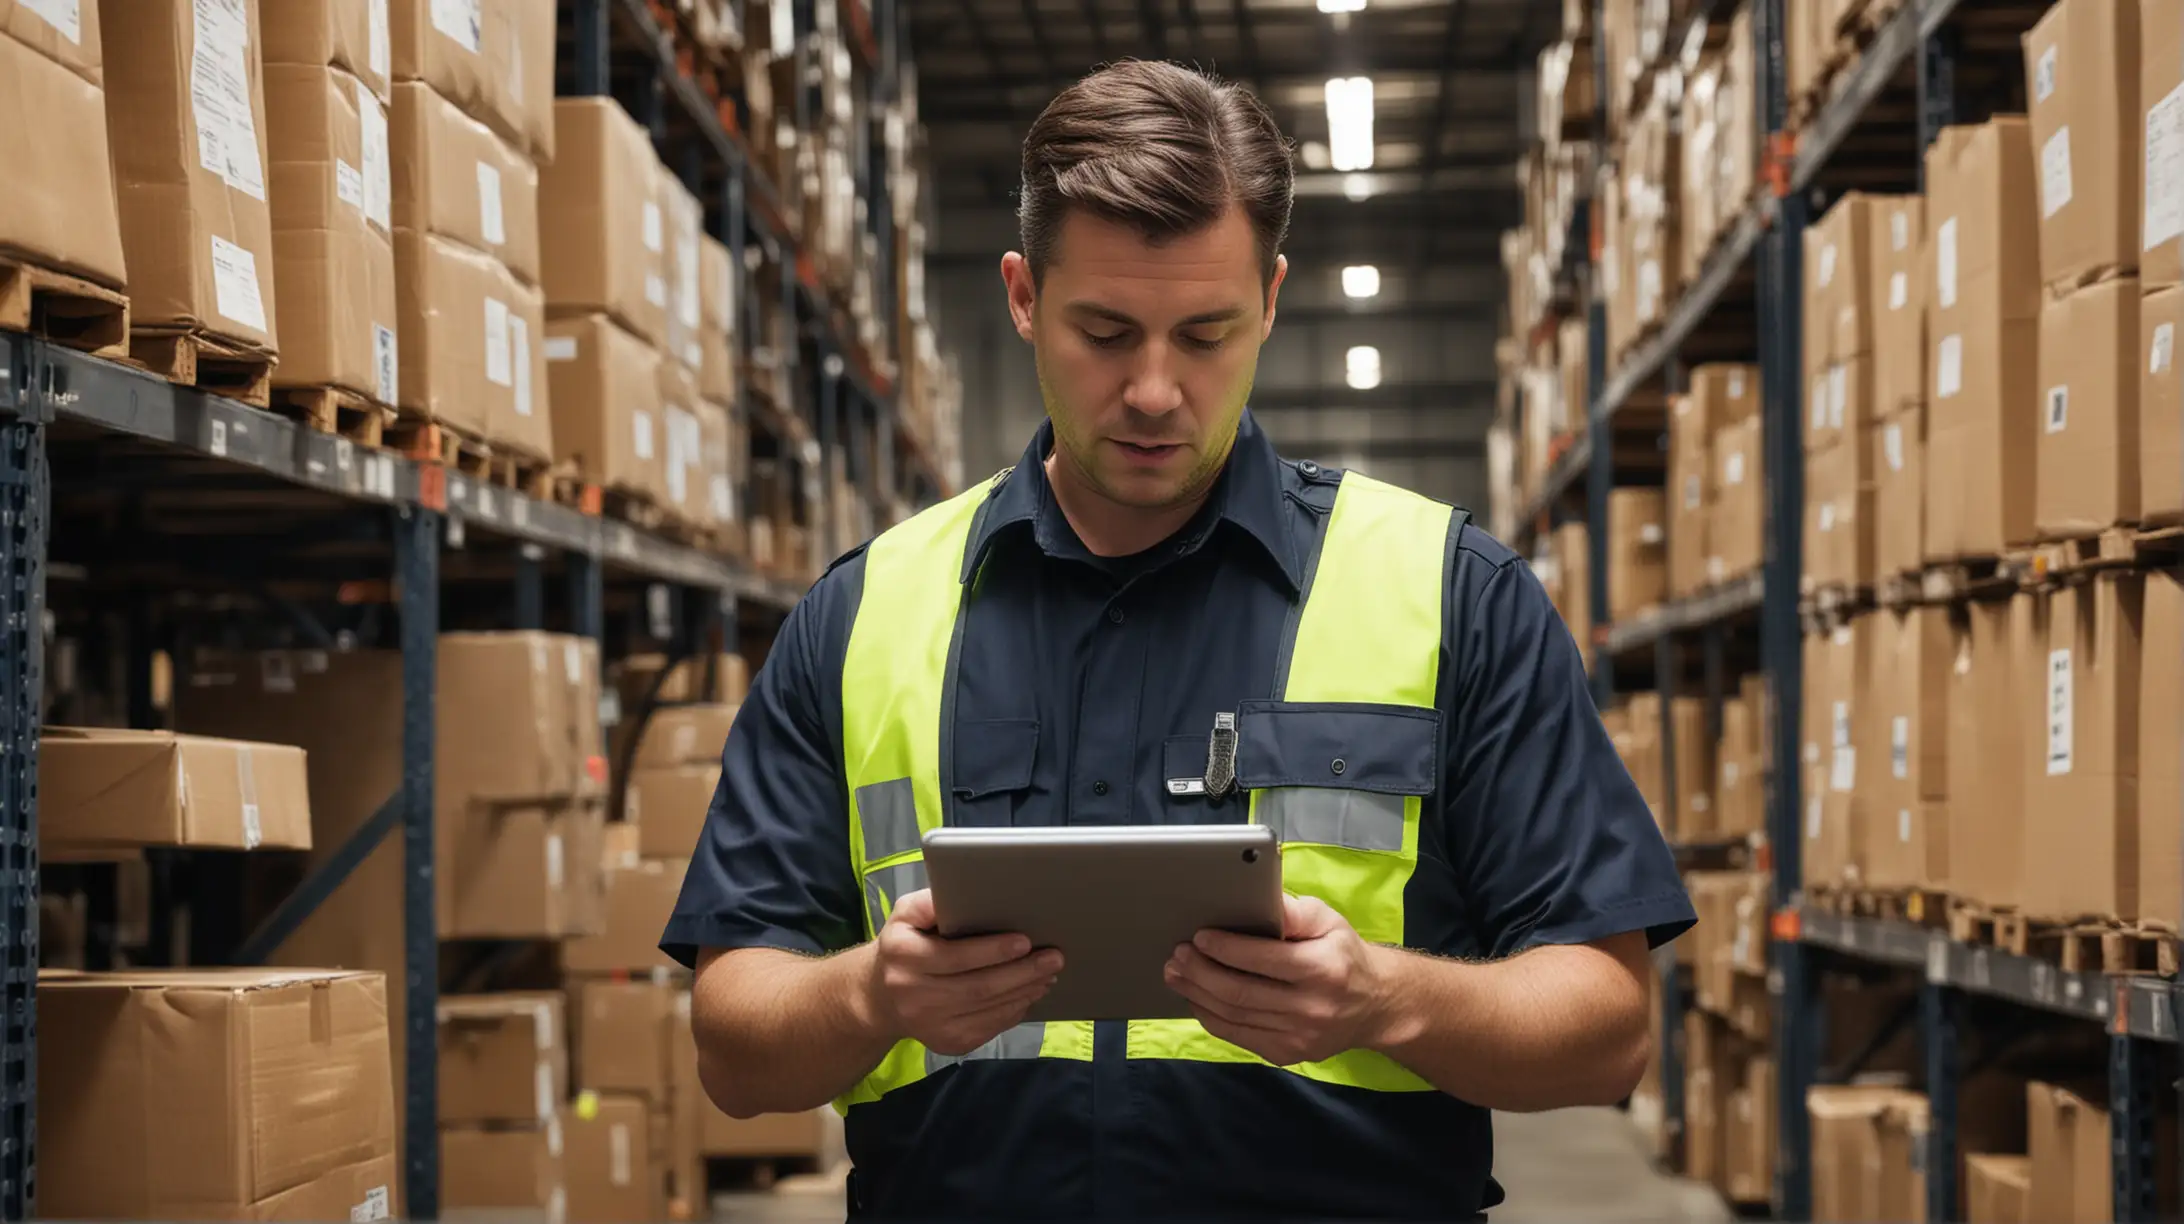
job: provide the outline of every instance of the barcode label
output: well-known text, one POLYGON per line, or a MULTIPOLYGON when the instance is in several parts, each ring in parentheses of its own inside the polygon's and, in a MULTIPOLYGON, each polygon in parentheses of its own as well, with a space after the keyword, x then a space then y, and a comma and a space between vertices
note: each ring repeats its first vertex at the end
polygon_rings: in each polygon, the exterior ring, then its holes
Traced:
POLYGON ((374 324, 374 360, 377 397, 383 404, 392 405, 397 403, 399 363, 396 334, 391 328, 374 324))
POLYGON ((2052 651, 2049 658, 2047 703, 2048 707, 2048 742, 2046 772, 2050 777, 2071 773, 2073 761, 2073 681, 2071 652, 2068 648, 2052 651))
POLYGON ((2045 102, 2055 93, 2059 47, 2049 47, 2038 59, 2035 70, 2035 102, 2045 102))
POLYGON ((2043 218, 2051 218, 2072 201, 2073 193, 2069 127, 2057 129, 2044 146, 2042 152, 2042 186, 2043 218))
POLYGON ((2062 432, 2067 424, 2069 390, 2068 386, 2057 386, 2049 389, 2046 399, 2046 432, 2052 434, 2062 432))
POLYGON ((2166 373, 2173 365, 2174 335, 2174 325, 2165 323, 2157 326, 2152 340, 2149 372, 2156 375, 2166 373))

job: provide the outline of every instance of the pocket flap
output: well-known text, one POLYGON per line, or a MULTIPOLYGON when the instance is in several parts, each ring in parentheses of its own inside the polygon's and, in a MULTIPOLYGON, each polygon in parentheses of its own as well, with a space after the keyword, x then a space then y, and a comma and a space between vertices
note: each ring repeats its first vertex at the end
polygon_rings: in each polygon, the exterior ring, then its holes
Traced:
POLYGON ((1003 719, 999 720, 967 720, 959 724, 954 746, 954 792, 963 799, 974 799, 997 793, 1030 788, 1041 724, 1035 719, 1003 719))
POLYGON ((1247 700, 1238 707, 1237 785, 1246 789, 1301 786, 1424 796, 1436 790, 1440 712, 1431 708, 1361 703, 1304 703, 1247 700))

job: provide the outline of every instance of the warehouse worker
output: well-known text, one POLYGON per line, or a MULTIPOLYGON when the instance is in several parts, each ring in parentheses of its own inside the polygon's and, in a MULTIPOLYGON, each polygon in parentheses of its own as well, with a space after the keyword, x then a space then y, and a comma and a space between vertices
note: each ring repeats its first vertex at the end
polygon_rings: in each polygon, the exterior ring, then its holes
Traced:
POLYGON ((1015 465, 841 558, 788 617, 725 746, 723 778, 662 947, 697 970, 694 1024, 706 1090, 731 1115, 845 1108, 854 1216, 1356 1216, 1462 1218, 1495 1205, 1489 1112, 1618 1102, 1648 1061, 1648 951, 1694 921, 1667 847, 1595 715, 1576 648, 1529 568, 1455 510, 1363 476, 1279 458, 1246 407, 1261 346, 1273 327, 1293 185, 1289 145, 1251 95, 1176 66, 1127 62, 1083 79, 1045 109, 1023 147, 1022 249, 1000 267, 1016 329, 1032 345, 1048 417, 1015 465), (1195 1021, 1018 1024, 1062 966, 1018 936, 940 940, 915 850, 934 825, 1200 824, 1247 819, 1254 807, 1204 771, 1217 714, 1284 701, 1241 737, 1234 783, 1284 814, 1285 940, 1204 933, 1165 968, 1195 1021))

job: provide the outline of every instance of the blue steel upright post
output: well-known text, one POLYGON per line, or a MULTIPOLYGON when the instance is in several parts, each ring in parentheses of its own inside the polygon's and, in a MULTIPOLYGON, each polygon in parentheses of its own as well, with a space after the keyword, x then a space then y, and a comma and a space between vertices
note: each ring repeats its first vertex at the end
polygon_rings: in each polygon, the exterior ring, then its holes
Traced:
MULTIPOLYGON (((1588 270, 1586 293, 1587 333, 1586 422, 1586 436, 1590 446, 1587 471, 1587 555, 1590 623, 1597 628, 1608 622, 1606 518, 1614 455, 1609 415, 1602 404, 1608 364, 1606 303, 1601 294, 1596 265, 1588 270)), ((1606 0, 1592 0, 1594 37, 1593 46, 1595 81, 1604 83, 1610 79, 1606 38, 1606 0)), ((1596 707, 1604 710, 1612 701, 1615 689, 1613 660, 1601 649, 1593 655, 1592 686, 1596 707)), ((1595 90, 1592 130, 1596 167, 1605 162, 1609 91, 1604 87, 1595 90)), ((1588 253, 1597 248, 1604 236, 1599 232, 1605 207, 1601 197, 1601 180, 1596 178, 1590 221, 1588 253)))
POLYGON ((28 1220, 34 1212, 37 1139, 37 920, 39 893, 37 757, 42 714, 43 618, 51 485, 44 422, 50 417, 40 396, 36 342, 18 336, 0 337, 0 498, 0 686, 0 838, 0 936, 0 998, 6 1009, 0 1017, 0 1219, 28 1220))
POLYGON ((437 1069, 438 936, 436 914, 434 819, 436 663, 439 611, 439 549, 443 515, 423 507, 407 506, 394 510, 395 578, 399 603, 403 708, 401 801, 403 809, 406 1075, 405 1206, 407 1218, 431 1220, 439 1215, 439 1167, 437 1069))

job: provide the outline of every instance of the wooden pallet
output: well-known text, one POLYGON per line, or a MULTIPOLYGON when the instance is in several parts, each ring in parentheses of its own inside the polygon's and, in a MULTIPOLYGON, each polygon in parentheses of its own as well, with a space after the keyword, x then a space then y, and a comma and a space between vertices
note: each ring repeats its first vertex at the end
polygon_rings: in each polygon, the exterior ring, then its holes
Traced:
POLYGON ((1989 947, 2022 955, 2027 947, 2026 923, 2023 917, 2013 909, 1988 907, 1976 902, 1956 898, 1948 903, 1948 926, 1950 937, 1959 942, 1989 947))
POLYGON ((602 487, 585 479, 583 473, 571 462, 554 467, 549 474, 550 498, 557 503, 588 515, 599 515, 603 513, 604 499, 602 487))
POLYGON ((1960 558, 1926 567, 1918 576, 1920 603, 1950 603, 2015 593, 2016 581, 2004 568, 2004 559, 1997 556, 1981 555, 1960 558))
POLYGON ((1974 902, 1953 899, 1947 906, 1950 938, 2052 963, 2066 972, 2176 975, 2180 955, 2177 934, 2152 925, 2102 920, 2061 923, 2033 920, 2014 910, 1984 906, 1974 902))
POLYGON ((1943 893, 1925 889, 1877 889, 1826 887, 1808 888, 1807 892, 1821 912, 1842 916, 1881 919, 1940 929, 1946 925, 1951 911, 1949 898, 1943 893))
POLYGON ((272 410, 297 420, 319 432, 341 437, 361 445, 375 448, 383 445, 385 429, 397 420, 396 412, 357 393, 334 387, 274 388, 271 399, 272 410))
POLYGON ((2019 555, 2014 562, 2021 584, 2028 586, 2044 585, 2059 578, 2101 571, 2156 567, 2174 564, 2184 549, 2184 527, 2169 526, 2148 529, 2127 526, 2108 528, 2095 533, 2045 542, 2019 555))
POLYGON ((201 333, 135 329, 129 339, 129 360, 168 381, 228 397, 257 408, 271 407, 271 375, 276 361, 272 355, 201 333))
POLYGON ((617 519, 646 530, 657 532, 663 530, 669 520, 666 510, 652 501, 649 495, 618 489, 606 489, 603 494, 603 509, 607 517, 617 519))
POLYGON ((440 423, 407 418, 400 418, 384 429, 384 444, 414 462, 433 464, 455 470, 463 470, 463 451, 467 442, 474 457, 483 447, 453 428, 440 423))
POLYGON ((128 351, 130 308, 127 295, 76 277, 31 264, 0 259, 0 330, 25 332, 61 345, 105 356, 124 357, 128 351))

